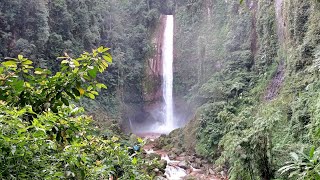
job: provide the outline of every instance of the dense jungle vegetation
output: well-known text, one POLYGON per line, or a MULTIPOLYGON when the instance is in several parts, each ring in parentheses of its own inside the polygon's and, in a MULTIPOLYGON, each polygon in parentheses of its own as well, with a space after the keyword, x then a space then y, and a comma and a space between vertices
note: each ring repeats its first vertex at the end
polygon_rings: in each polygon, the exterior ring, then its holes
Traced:
MULTIPOLYGON (((319 129, 319 87, 320 19, 320 1, 304 0, 300 1, 294 0, 283 1, 253 0, 243 1, 241 5, 236 1, 219 1, 201 0, 199 1, 177 2, 176 17, 176 28, 175 91, 176 96, 183 96, 196 106, 196 114, 186 127, 171 134, 170 137, 180 142, 175 144, 184 145, 185 150, 197 153, 228 170, 229 179, 319 179, 319 129)), ((170 149, 174 144, 165 146, 170 149)))
POLYGON ((84 53, 78 58, 74 59, 67 55, 61 58, 61 70, 53 74, 49 69, 35 68, 32 61, 19 55, 17 59, 13 58, 2 63, 0 67, 1 88, 0 103, 0 125, 1 129, 0 142, 0 159, 1 179, 109 179, 110 177, 126 179, 151 179, 146 170, 152 161, 148 165, 138 159, 135 152, 129 153, 129 143, 112 134, 101 134, 92 124, 92 117, 85 115, 83 109, 71 104, 84 96, 94 99, 100 90, 107 87, 95 80, 97 74, 105 71, 112 59, 106 48, 101 47, 91 53, 84 53))
MULTIPOLYGON (((150 39, 159 22, 160 14, 175 14, 174 92, 176 100, 182 99, 194 108, 194 114, 185 127, 174 131, 163 142, 163 149, 171 149, 175 147, 209 160, 219 169, 226 169, 230 180, 282 179, 320 179, 320 110, 319 78, 320 58, 320 1, 313 0, 146 0, 1 0, 0 5, 0 172, 0 179, 107 179, 111 177, 123 179, 152 179, 153 175, 150 171, 159 162, 143 159, 138 152, 130 154, 130 147, 143 144, 141 140, 131 142, 121 135, 121 128, 126 130, 128 109, 141 110, 144 104, 143 87, 146 60, 156 52, 150 39)), ((176 106, 187 106, 178 102, 176 106)))
POLYGON ((121 105, 129 95, 125 93, 130 90, 130 100, 137 102, 141 101, 139 85, 143 74, 143 60, 152 50, 148 42, 151 30, 155 27, 159 15, 161 1, 134 1, 76 0, 52 0, 48 1, 38 0, 5 0, 0 2, 0 130, 0 179, 151 179, 154 175, 153 168, 158 166, 157 161, 142 159, 137 151, 133 151, 134 146, 140 147, 143 143, 141 139, 129 139, 120 132, 118 123, 121 116, 121 105), (112 62, 111 54, 116 61, 112 62), (103 48, 100 44, 111 48, 103 48))
POLYGON ((38 0, 1 0, 0 5, 0 58, 9 57, 15 57, 19 54, 34 60, 35 64, 40 67, 45 67, 55 72, 59 62, 54 60, 66 52, 72 56, 80 55, 84 50, 91 51, 92 48, 96 48, 102 45, 111 48, 111 53, 116 61, 109 67, 108 71, 97 77, 102 82, 108 84, 108 90, 102 91, 96 101, 85 101, 82 105, 88 109, 96 116, 99 121, 97 123, 103 126, 109 126, 108 121, 121 121, 123 109, 128 105, 133 104, 138 107, 143 104, 141 82, 143 78, 144 61, 153 51, 149 38, 158 21, 160 13, 166 11, 165 0, 151 0, 147 1, 139 0, 128 0, 124 1, 112 0, 52 0, 48 1, 38 0))

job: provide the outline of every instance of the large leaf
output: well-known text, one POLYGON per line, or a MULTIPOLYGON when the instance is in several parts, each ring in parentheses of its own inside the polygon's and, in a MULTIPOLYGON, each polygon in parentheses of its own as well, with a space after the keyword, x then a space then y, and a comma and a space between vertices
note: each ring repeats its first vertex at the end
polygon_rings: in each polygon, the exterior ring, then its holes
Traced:
POLYGON ((309 155, 310 159, 312 159, 314 155, 315 149, 314 145, 310 150, 309 155))
POLYGON ((70 92, 69 91, 65 91, 67 95, 73 99, 75 99, 75 96, 70 92))
POLYGON ((96 86, 101 89, 103 89, 101 88, 107 89, 107 86, 104 84, 100 83, 99 82, 96 86))
POLYGON ((107 54, 109 55, 105 55, 104 54, 103 59, 110 63, 112 62, 112 58, 111 55, 107 54))
POLYGON ((80 66, 80 63, 76 60, 72 60, 72 61, 76 67, 80 66))
POLYGON ((17 62, 15 61, 5 61, 7 62, 3 62, 2 65, 6 67, 17 67, 17 62))
POLYGON ((61 101, 67 106, 69 106, 69 104, 68 100, 62 97, 61 96, 61 101))
POLYGON ((96 78, 98 70, 95 66, 93 69, 89 70, 88 69, 88 73, 92 78, 96 78))
POLYGON ((90 93, 86 93, 86 96, 90 98, 91 99, 95 99, 95 98, 94 94, 90 93))
POLYGON ((34 63, 30 60, 26 60, 21 63, 24 65, 30 65, 34 63))

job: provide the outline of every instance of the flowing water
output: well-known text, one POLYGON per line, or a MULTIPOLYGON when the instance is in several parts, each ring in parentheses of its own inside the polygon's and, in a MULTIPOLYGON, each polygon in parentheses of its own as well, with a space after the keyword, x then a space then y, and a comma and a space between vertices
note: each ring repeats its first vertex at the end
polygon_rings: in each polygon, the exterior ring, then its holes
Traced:
POLYGON ((165 170, 165 174, 164 174, 167 178, 169 180, 180 180, 184 178, 187 174, 186 170, 183 169, 176 165, 169 165, 173 163, 177 163, 180 161, 173 161, 169 159, 168 155, 165 155, 161 157, 161 159, 166 160, 168 165, 167 166, 165 170))
POLYGON ((160 118, 163 121, 158 121, 150 125, 146 123, 141 125, 131 121, 129 118, 129 123, 131 131, 136 134, 147 133, 152 133, 167 134, 178 127, 174 121, 173 104, 173 53, 174 23, 174 19, 173 15, 166 15, 165 19, 165 23, 162 46, 161 52, 162 51, 161 59, 162 63, 162 89, 163 102, 160 109, 156 110, 157 114, 150 114, 153 116, 159 116, 154 119, 160 118))
POLYGON ((163 93, 164 105, 164 111, 165 115, 164 126, 166 130, 170 131, 174 129, 175 127, 173 113, 173 40, 174 26, 174 22, 173 15, 167 15, 166 18, 166 24, 165 28, 164 35, 162 50, 163 73, 162 89, 163 93))

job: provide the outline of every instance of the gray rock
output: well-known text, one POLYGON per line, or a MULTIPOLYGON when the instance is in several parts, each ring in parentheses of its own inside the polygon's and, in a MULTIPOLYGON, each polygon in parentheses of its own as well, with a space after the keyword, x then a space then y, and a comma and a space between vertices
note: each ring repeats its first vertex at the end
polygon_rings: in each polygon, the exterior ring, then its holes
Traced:
POLYGON ((161 176, 157 176, 153 179, 156 180, 169 180, 166 178, 161 176))
POLYGON ((188 156, 186 159, 191 162, 195 162, 195 157, 193 156, 188 156))
POLYGON ((184 156, 188 155, 184 152, 180 154, 180 156, 184 156))
POLYGON ((173 153, 171 153, 168 155, 171 160, 175 159, 177 156, 176 154, 172 152, 173 153))
POLYGON ((210 168, 209 171, 210 174, 213 175, 215 174, 215 171, 214 170, 210 168))
POLYGON ((196 169, 200 169, 200 165, 197 163, 191 163, 191 166, 196 169))
POLYGON ((192 176, 193 175, 189 175, 184 178, 182 179, 187 180, 196 180, 196 177, 192 176))
POLYGON ((188 169, 188 163, 184 160, 180 162, 176 165, 184 169, 188 169))
POLYGON ((167 165, 167 161, 165 160, 160 160, 159 162, 159 166, 160 170, 164 170, 163 171, 165 170, 167 165))
POLYGON ((208 164, 209 163, 208 160, 204 159, 202 160, 202 164, 208 164))
POLYGON ((195 161, 197 164, 202 164, 202 162, 200 158, 196 158, 195 161))
POLYGON ((161 155, 159 155, 154 153, 150 153, 152 154, 148 154, 147 153, 146 158, 151 160, 155 159, 160 160, 161 159, 161 155))

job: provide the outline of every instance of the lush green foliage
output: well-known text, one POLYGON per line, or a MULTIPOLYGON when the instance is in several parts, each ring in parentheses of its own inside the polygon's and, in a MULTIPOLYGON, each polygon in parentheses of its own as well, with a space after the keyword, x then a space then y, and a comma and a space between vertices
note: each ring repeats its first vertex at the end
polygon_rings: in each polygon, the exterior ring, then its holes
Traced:
POLYGON ((0 140, 0 179, 109 179, 110 177, 122 179, 149 179, 150 177, 144 174, 144 162, 137 158, 137 154, 130 152, 125 142, 115 136, 101 136, 92 125, 92 118, 84 114, 83 109, 71 104, 84 96, 94 99, 100 89, 107 86, 96 81, 97 74, 102 72, 108 67, 112 60, 107 48, 101 47, 89 53, 83 53, 80 57, 75 59, 69 56, 59 58, 61 62, 61 70, 52 75, 48 69, 34 68, 31 60, 25 58, 20 54, 17 59, 9 59, 0 65, 1 79, 0 124, 1 131, 0 140))
POLYGON ((34 64, 40 67, 45 67, 55 73, 60 62, 54 60, 56 57, 61 56, 66 52, 70 55, 79 56, 84 50, 88 51, 101 45, 112 47, 111 53, 116 61, 110 66, 109 71, 98 76, 99 80, 104 83, 108 83, 108 89, 101 92, 99 97, 92 101, 84 100, 83 104, 91 104, 85 107, 100 120, 99 124, 103 125, 103 122, 108 122, 125 118, 128 112, 123 112, 124 107, 133 106, 138 108, 143 105, 142 80, 144 76, 144 68, 145 60, 154 52, 150 42, 150 38, 157 23, 159 18, 160 12, 167 12, 166 4, 166 0, 136 0, 130 1, 108 0, 52 0, 48 1, 36 0, 31 1, 25 0, 4 0, 0 2, 0 58, 11 57, 15 57, 19 54, 34 60, 34 64))
POLYGON ((282 173, 286 173, 288 172, 290 173, 289 178, 302 179, 320 179, 320 175, 319 170, 320 166, 319 157, 320 159, 319 153, 319 149, 315 149, 315 147, 312 147, 309 152, 310 153, 306 154, 302 151, 298 153, 298 154, 294 152, 290 153, 291 156, 293 160, 285 163, 287 164, 278 170, 282 173))
POLYGON ((128 153, 128 148, 121 143, 118 137, 106 138, 97 136, 95 130, 90 126, 92 119, 82 114, 83 110, 74 106, 64 106, 60 108, 58 115, 50 111, 41 114, 34 118, 31 123, 24 120, 24 116, 28 113, 35 114, 30 106, 20 109, 9 107, 2 104, 0 108, 1 115, 0 122, 1 130, 0 143, 1 147, 0 156, 1 161, 0 166, 1 171, 0 175, 1 179, 107 179, 113 176, 122 179, 148 179, 147 176, 142 175, 141 167, 141 161, 128 153))
POLYGON ((92 99, 99 93, 96 91, 102 88, 108 88, 104 84, 98 83, 95 79, 98 72, 102 73, 109 65, 112 61, 111 55, 107 52, 107 48, 101 47, 91 53, 83 53, 80 58, 74 59, 67 54, 66 57, 61 57, 61 70, 53 75, 51 75, 51 71, 46 69, 36 68, 32 66, 33 62, 19 54, 18 59, 11 59, 2 63, 2 67, 0 67, 1 75, 1 80, 0 82, 2 87, 0 91, 1 95, 0 100, 5 100, 9 105, 13 105, 17 107, 23 107, 26 105, 31 105, 34 112, 41 113, 49 108, 54 112, 58 112, 57 108, 63 104, 69 106, 69 99, 77 100, 77 97, 84 95, 92 99))
POLYGON ((288 179, 288 174, 293 173, 292 178, 311 179, 317 177, 318 155, 308 157, 301 155, 298 160, 290 161, 292 154, 302 147, 309 150, 311 146, 319 147, 318 135, 319 123, 319 87, 318 81, 319 25, 316 20, 320 17, 318 9, 320 5, 317 1, 302 1, 292 0, 284 1, 280 7, 276 7, 275 1, 242 1, 241 6, 239 0, 227 1, 218 1, 202 0, 198 1, 178 1, 176 16, 177 32, 177 52, 175 64, 177 69, 175 73, 175 95, 185 95, 189 102, 199 107, 194 118, 186 127, 187 131, 182 137, 190 138, 190 128, 198 127, 195 134, 197 138, 185 140, 186 147, 190 148, 196 143, 194 151, 220 165, 229 169, 229 179, 288 179), (288 161, 289 165, 278 171, 288 161))

